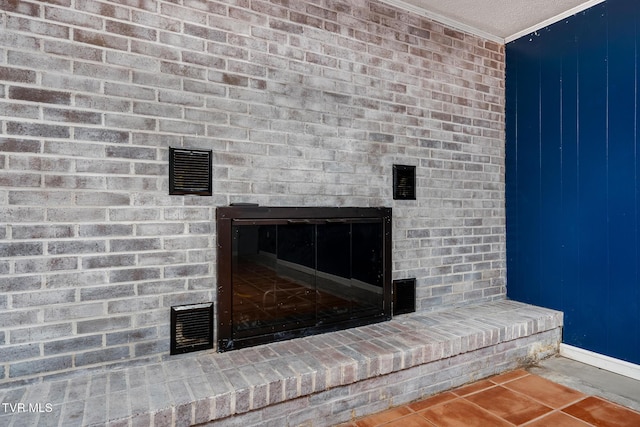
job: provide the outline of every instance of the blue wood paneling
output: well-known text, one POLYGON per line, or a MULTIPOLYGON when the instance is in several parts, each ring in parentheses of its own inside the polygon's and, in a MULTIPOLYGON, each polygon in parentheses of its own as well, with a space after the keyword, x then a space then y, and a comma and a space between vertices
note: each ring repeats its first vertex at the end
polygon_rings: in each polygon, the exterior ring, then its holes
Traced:
POLYGON ((559 286, 559 293, 554 300, 564 312, 564 318, 566 327, 564 336, 566 341, 570 341, 571 334, 579 329, 574 327, 578 322, 579 315, 583 311, 577 309, 576 296, 580 294, 579 230, 577 222, 578 212, 578 100, 578 51, 574 33, 571 26, 566 24, 554 26, 554 32, 547 35, 556 39, 557 43, 550 43, 553 51, 557 50, 556 55, 560 56, 562 73, 561 92, 561 128, 559 136, 561 147, 561 165, 560 190, 562 195, 561 204, 561 213, 558 218, 562 249, 560 258, 562 266, 562 279, 559 286))
POLYGON ((578 215, 580 263, 580 285, 578 297, 583 310, 576 320, 585 331, 575 338, 574 344, 586 348, 595 348, 606 339, 603 298, 607 286, 608 272, 607 163, 606 115, 607 105, 607 65, 606 22, 599 10, 588 15, 590 19, 581 21, 578 36, 578 141, 578 215))
POLYGON ((638 107, 640 100, 638 86, 640 3, 621 0, 609 0, 584 12, 507 45, 506 113, 507 157, 506 161, 507 221, 507 291, 510 298, 563 310, 565 314, 564 341, 570 344, 640 364, 640 204, 638 129, 638 107))
POLYGON ((640 349, 638 338, 639 322, 628 322, 638 311, 637 285, 638 281, 638 255, 637 236, 635 232, 638 216, 636 202, 637 185, 636 142, 636 120, 637 114, 636 93, 636 31, 637 13, 631 2, 612 2, 608 7, 608 20, 609 24, 607 37, 608 61, 608 103, 607 126, 608 198, 607 203, 609 230, 609 279, 606 298, 607 302, 603 320, 611 330, 625 331, 625 337, 611 333, 607 334, 607 350, 613 353, 624 353, 627 347, 640 349), (629 298, 635 289, 636 298, 629 298), (623 247, 627 250, 615 250, 623 247))
MULTIPOLYGON (((540 162, 539 166, 540 183, 540 202, 539 206, 540 226, 540 239, 539 244, 541 277, 539 285, 538 300, 553 301, 562 283, 562 250, 564 227, 558 219, 562 214, 562 148, 563 141, 560 137, 562 128, 562 61, 558 51, 559 45, 541 57, 539 66, 540 72, 540 162), (554 282, 557 286, 548 286, 554 282)), ((559 303, 552 303, 549 308, 560 308, 559 303)))
POLYGON ((519 247, 514 261, 517 265, 518 278, 526 278, 529 286, 512 289, 512 294, 515 299, 531 299, 536 297, 540 284, 540 252, 528 250, 529 246, 534 247, 539 246, 540 230, 539 214, 540 192, 539 181, 540 177, 539 160, 540 149, 539 126, 539 96, 540 76, 537 58, 536 45, 525 45, 519 58, 517 79, 518 89, 518 106, 515 126, 520 143, 517 148, 518 153, 514 160, 518 172, 517 185, 517 192, 523 196, 515 200, 515 210, 518 215, 518 224, 528 224, 528 227, 518 227, 510 231, 517 232, 519 238, 517 242, 527 242, 526 247, 519 247), (528 179, 518 179, 524 175, 528 179))

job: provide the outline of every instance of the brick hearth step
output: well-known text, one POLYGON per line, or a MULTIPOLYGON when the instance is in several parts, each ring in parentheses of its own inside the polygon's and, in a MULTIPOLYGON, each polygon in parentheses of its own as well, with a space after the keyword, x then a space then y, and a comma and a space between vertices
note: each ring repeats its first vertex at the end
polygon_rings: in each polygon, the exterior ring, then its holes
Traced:
POLYGON ((0 425, 121 426, 184 426, 202 424, 255 426, 329 426, 417 399, 482 378, 522 366, 556 353, 561 339, 563 313, 512 301, 501 300, 443 311, 400 315, 387 322, 223 353, 208 351, 168 357, 161 363, 125 367, 120 369, 88 371, 70 377, 42 380, 31 384, 0 390, 0 401, 13 404, 0 412, 0 425))

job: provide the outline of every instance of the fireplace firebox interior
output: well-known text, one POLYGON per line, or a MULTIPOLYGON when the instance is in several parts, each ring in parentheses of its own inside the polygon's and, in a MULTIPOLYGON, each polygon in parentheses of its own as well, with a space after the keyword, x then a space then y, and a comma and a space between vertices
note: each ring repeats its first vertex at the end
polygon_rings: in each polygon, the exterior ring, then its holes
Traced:
POLYGON ((291 208, 244 206, 231 206, 217 209, 218 261, 218 351, 224 351, 391 319, 391 208, 291 208))

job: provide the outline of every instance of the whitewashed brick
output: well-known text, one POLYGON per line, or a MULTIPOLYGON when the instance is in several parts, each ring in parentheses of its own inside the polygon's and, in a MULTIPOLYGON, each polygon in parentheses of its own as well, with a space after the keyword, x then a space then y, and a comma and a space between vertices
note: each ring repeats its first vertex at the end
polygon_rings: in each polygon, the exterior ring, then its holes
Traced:
MULTIPOLYGON (((0 200, 0 274, 0 288, 9 293, 0 297, 1 317, 11 329, 0 340, 17 345, 18 333, 32 334, 33 343, 42 344, 44 361, 20 359, 0 366, 0 380, 73 370, 70 353, 78 352, 77 365, 90 366, 167 355, 169 304, 215 300, 215 207, 233 202, 258 202, 265 205, 389 206, 394 209, 393 278, 416 277, 420 311, 505 298, 504 129, 504 47, 373 0, 281 3, 209 0, 176 2, 79 0, 50 2, 19 2, 1 16, 0 49, 0 200), (168 147, 213 149, 213 197, 168 196, 168 147), (417 201, 393 201, 391 187, 392 164, 417 165, 417 201)), ((220 398, 197 410, 228 415, 234 402, 220 398)), ((327 379, 338 383, 356 374, 343 368, 327 379)), ((383 370, 402 362, 392 359, 371 369, 383 370)), ((255 404, 266 399, 260 388, 254 395, 255 404)), ((301 409, 288 421, 305 419, 301 409)), ((169 417, 186 417, 182 409, 169 417)), ((326 380, 315 378, 305 388, 326 380)), ((284 383, 283 394, 292 393, 284 383)))

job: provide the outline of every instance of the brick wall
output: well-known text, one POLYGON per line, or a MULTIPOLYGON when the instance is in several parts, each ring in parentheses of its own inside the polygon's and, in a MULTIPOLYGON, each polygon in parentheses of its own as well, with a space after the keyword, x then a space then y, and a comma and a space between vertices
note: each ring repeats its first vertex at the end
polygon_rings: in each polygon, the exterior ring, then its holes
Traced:
POLYGON ((3 1, 0 17, 0 319, 0 382, 137 359, 157 360, 168 355, 169 306, 215 300, 215 207, 234 202, 255 202, 265 205, 391 206, 394 210, 394 278, 417 277, 419 311, 505 297, 504 161, 504 47, 372 0, 267 1, 249 0, 183 0, 176 2, 145 0, 3 1), (168 147, 213 149, 214 196, 168 196, 168 147), (392 200, 392 164, 417 165, 417 201, 392 200))

